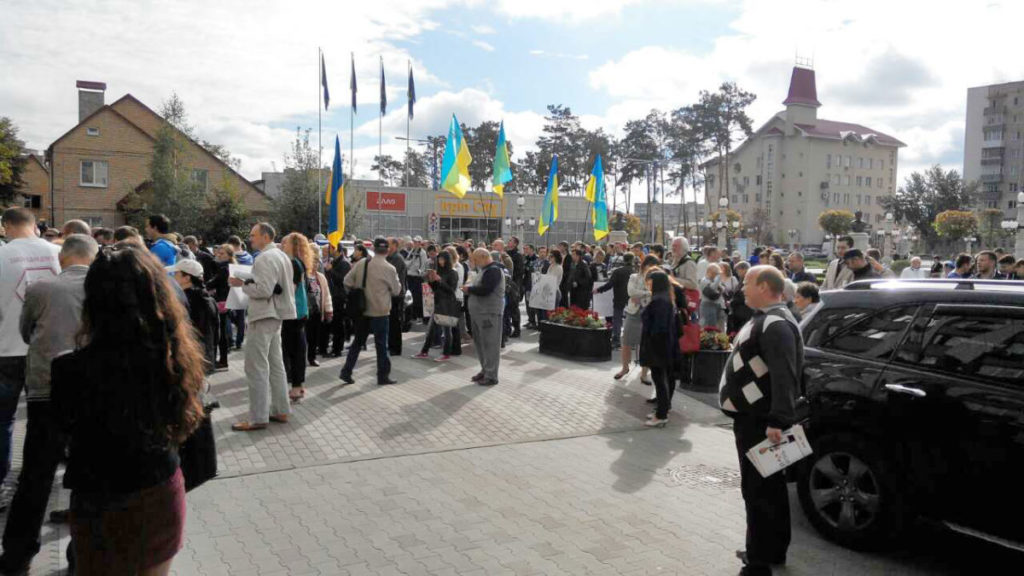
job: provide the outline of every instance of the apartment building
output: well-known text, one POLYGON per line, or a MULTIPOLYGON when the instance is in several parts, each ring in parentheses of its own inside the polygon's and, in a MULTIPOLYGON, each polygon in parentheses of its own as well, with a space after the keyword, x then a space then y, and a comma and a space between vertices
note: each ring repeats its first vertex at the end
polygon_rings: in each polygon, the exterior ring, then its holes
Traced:
POLYGON ((1006 219, 1016 218, 1016 200, 1024 179, 1024 139, 1024 82, 1008 83, 969 88, 965 129, 963 175, 966 182, 979 182, 978 209, 1002 209, 1006 219))
POLYGON ((793 70, 784 109, 776 114, 731 152, 726 167, 718 157, 702 165, 705 175, 706 202, 716 210, 722 197, 728 198, 728 207, 742 214, 744 232, 760 231, 759 243, 818 245, 824 241, 824 233, 817 224, 818 217, 824 210, 839 209, 862 213, 863 221, 877 228, 885 222, 883 199, 895 193, 899 149, 906 144, 893 137, 860 124, 818 118, 818 108, 822 107, 817 97, 815 71, 807 67, 797 66, 793 70))

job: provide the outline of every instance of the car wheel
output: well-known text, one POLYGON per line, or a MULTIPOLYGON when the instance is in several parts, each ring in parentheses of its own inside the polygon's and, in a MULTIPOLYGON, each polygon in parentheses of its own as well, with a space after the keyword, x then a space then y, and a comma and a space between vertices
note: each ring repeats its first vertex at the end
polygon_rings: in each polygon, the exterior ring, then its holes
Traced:
POLYGON ((825 436, 815 443, 814 452, 798 478, 798 492, 801 505, 807 518, 823 536, 845 547, 860 550, 878 549, 894 541, 892 537, 903 527, 906 514, 903 508, 896 477, 881 454, 857 438, 844 435, 825 436))

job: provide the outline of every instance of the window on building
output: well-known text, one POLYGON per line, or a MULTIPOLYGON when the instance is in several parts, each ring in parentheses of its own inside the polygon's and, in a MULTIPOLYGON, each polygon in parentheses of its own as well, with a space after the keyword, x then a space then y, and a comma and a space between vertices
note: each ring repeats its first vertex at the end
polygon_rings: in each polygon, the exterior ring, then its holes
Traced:
POLYGON ((841 176, 838 174, 836 174, 832 176, 832 184, 837 185, 841 184, 840 183, 841 176))
POLYGON ((846 205, 849 205, 850 203, 850 193, 844 193, 843 203, 846 205))
POLYGON ((100 135, 100 131, 99 128, 93 127, 88 127, 86 131, 87 135, 87 136, 96 137, 100 135))
POLYGON ((883 178, 879 177, 877 180, 877 187, 881 189, 883 186, 883 178))
POLYGON ((761 193, 756 193, 755 196, 755 201, 759 203, 761 202, 762 198, 762 197, 761 193))
POLYGON ((866 205, 870 205, 871 203, 871 195, 866 195, 865 198, 865 203, 866 205))
POLYGON ((845 175, 844 178, 844 182, 843 182, 845 186, 849 186, 851 183, 851 178, 849 175, 845 175))
POLYGON ((101 227, 103 226, 103 218, 98 216, 89 216, 81 218, 92 228, 101 227))
POLYGON ((986 203, 986 207, 992 209, 996 209, 997 207, 997 201, 989 201, 986 203))
POLYGON ((731 202, 734 204, 737 204, 739 196, 736 194, 732 194, 731 198, 732 198, 731 202))
POLYGON ((201 191, 208 191, 208 170, 202 169, 193 169, 191 173, 190 179, 201 191))
POLYGON ((861 187, 863 186, 863 177, 861 176, 857 176, 856 179, 856 186, 861 187))
POLYGON ((1010 167, 1010 176, 1016 176, 1018 171, 1018 166, 1014 165, 1010 167))
POLYGON ((843 166, 847 168, 851 167, 852 160, 852 156, 845 156, 843 159, 843 166))
POLYGON ((756 185, 760 186, 762 183, 762 177, 761 175, 757 175, 755 178, 756 185))
POLYGON ((872 185, 872 177, 869 176, 865 178, 865 186, 867 187, 871 187, 872 185))
POLYGON ((874 167, 874 160, 873 158, 869 158, 869 169, 873 169, 874 167))
POLYGON ((1016 208, 1016 204, 1014 200, 1009 200, 1008 203, 1007 209, 1012 209, 1016 208))
POLYGON ((836 205, 839 201, 839 194, 838 192, 834 192, 833 195, 833 203, 836 203, 836 205))
POLYGON ((80 166, 80 185, 88 187, 107 187, 108 183, 108 163, 105 161, 82 160, 80 166))
POLYGON ((1018 192, 1020 186, 1016 183, 1010 183, 1010 192, 1018 192))
POLYGON ((865 166, 864 158, 862 157, 858 157, 858 168, 863 169, 865 166))
POLYGON ((743 197, 743 203, 747 204, 748 203, 750 202, 749 195, 750 194, 744 194, 743 197))
POLYGON ((879 159, 879 168, 880 170, 884 170, 884 160, 879 159))
POLYGON ((862 201, 862 195, 858 194, 856 197, 856 202, 858 206, 861 205, 862 201))
POLYGON ((877 214, 876 213, 875 218, 876 223, 880 223, 882 220, 882 216, 881 214, 877 214))
POLYGON ((743 185, 745 186, 749 185, 749 178, 748 176, 744 176, 743 179, 743 185))
POLYGON ((41 196, 37 195, 25 195, 23 198, 23 208, 38 209, 42 207, 41 200, 41 196))

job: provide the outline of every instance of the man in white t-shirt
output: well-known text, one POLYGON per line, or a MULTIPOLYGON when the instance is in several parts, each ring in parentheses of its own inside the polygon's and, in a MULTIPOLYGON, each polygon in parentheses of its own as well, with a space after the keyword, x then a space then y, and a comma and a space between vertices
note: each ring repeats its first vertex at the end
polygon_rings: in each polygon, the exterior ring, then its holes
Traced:
POLYGON ((58 256, 61 247, 37 237, 36 219, 32 211, 18 207, 5 210, 2 216, 2 223, 8 243, 0 247, 0 485, 5 478, 11 463, 11 449, 14 418, 19 398, 25 382, 28 345, 21 337, 19 325, 27 287, 41 280, 56 277, 61 271, 58 256))
POLYGON ((922 260, 918 257, 913 257, 911 260, 910 266, 902 270, 900 277, 902 279, 916 279, 929 278, 930 274, 930 270, 922 268, 922 260))

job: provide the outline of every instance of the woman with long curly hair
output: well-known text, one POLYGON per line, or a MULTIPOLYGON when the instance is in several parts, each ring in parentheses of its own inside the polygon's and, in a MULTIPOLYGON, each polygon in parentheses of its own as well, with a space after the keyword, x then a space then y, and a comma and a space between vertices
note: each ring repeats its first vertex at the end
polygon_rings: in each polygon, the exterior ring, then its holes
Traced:
POLYGON ((291 385, 289 396, 294 403, 300 401, 305 395, 304 383, 306 374, 307 345, 305 327, 309 313, 309 301, 306 286, 307 271, 315 271, 315 256, 310 248, 308 239, 300 233, 295 232, 285 236, 281 242, 281 250, 292 259, 297 318, 282 321, 281 337, 284 365, 288 381, 291 385))
POLYGON ((204 376, 203 356, 185 311, 160 263, 144 248, 129 247, 101 252, 86 275, 79 349, 52 362, 53 402, 57 417, 69 438, 69 457, 63 485, 71 490, 70 525, 78 575, 168 574, 173 557, 182 546, 185 521, 185 490, 178 454, 179 445, 198 427, 204 415, 199 397, 204 376))

